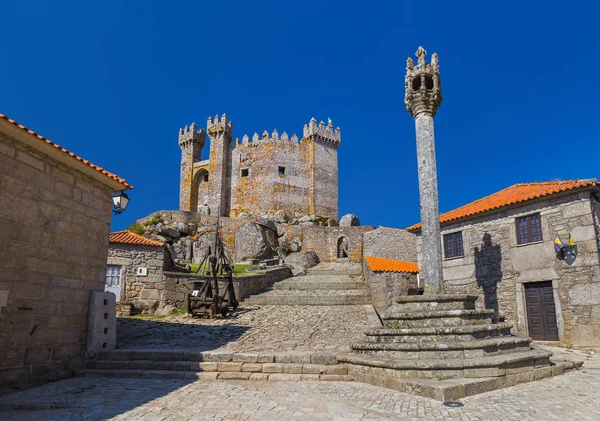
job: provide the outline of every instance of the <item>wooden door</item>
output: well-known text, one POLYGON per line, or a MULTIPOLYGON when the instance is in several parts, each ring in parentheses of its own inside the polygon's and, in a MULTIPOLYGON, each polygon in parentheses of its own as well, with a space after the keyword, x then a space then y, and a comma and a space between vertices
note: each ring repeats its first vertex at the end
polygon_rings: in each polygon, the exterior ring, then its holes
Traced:
POLYGON ((526 301, 529 335, 533 340, 550 341, 559 341, 557 321, 556 320, 556 309, 555 305, 552 285, 551 281, 542 282, 528 283, 524 284, 526 296, 526 301))

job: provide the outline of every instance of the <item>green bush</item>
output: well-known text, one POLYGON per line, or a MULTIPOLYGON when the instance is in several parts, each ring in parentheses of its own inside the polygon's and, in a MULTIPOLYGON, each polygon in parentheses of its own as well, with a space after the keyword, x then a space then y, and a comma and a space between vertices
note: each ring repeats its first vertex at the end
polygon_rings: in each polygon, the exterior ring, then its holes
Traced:
POLYGON ((144 223, 145 226, 148 226, 155 225, 163 221, 163 219, 161 215, 157 213, 149 220, 145 222, 144 223))
POLYGON ((145 227, 137 222, 135 222, 128 227, 128 230, 136 234, 141 235, 146 231, 145 227))

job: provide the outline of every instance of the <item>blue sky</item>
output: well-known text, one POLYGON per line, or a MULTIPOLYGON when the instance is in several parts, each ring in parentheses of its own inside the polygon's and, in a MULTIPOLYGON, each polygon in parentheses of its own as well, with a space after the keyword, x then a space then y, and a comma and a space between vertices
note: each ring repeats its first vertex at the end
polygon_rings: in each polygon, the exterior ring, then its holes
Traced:
POLYGON ((0 32, 5 51, 0 69, 0 111, 66 148, 123 177, 135 186, 127 212, 113 218, 112 229, 120 229, 156 210, 178 208, 180 150, 177 144, 177 130, 194 121, 203 126, 208 115, 228 113, 238 137, 266 130, 299 134, 311 117, 326 121, 329 116, 343 132, 339 150, 340 214, 356 213, 363 224, 404 227, 419 221, 419 212, 414 123, 403 106, 405 61, 422 44, 429 54, 438 52, 444 99, 435 121, 440 203, 442 213, 518 182, 597 177, 599 156, 600 66, 599 5, 594 2, 367 1, 108 1, 101 2, 4 0, 0 5, 3 17, 0 32))

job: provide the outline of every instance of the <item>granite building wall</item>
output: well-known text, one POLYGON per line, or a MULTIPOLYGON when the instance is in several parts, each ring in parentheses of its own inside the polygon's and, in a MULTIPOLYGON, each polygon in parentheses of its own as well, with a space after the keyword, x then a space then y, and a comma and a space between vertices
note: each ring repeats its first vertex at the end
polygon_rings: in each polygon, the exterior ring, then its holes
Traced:
POLYGON ((111 212, 112 189, 91 177, 31 148, 18 140, 5 134, 0 134, 0 385, 12 384, 54 379, 70 375, 70 370, 84 357, 87 335, 87 322, 90 291, 104 289, 105 273, 111 212))
POLYGON ((159 308, 159 304, 164 293, 163 273, 167 256, 167 252, 163 246, 149 246, 122 244, 111 243, 109 246, 107 264, 121 266, 121 294, 117 301, 130 303, 135 313, 153 313, 159 308), (137 271, 141 266, 148 269, 147 276, 138 276, 137 271))
MULTIPOLYGON (((552 196, 543 200, 532 201, 497 212, 442 225, 442 235, 462 231, 464 256, 443 260, 444 285, 446 293, 472 293, 483 294, 485 299, 477 301, 480 307, 497 308, 507 321, 515 324, 515 329, 519 334, 528 335, 527 316, 524 283, 552 281, 560 340, 567 345, 600 347, 600 271, 598 241, 599 224, 592 211, 593 200, 589 191, 552 196), (517 245, 515 218, 535 213, 541 214, 542 242, 517 245), (571 266, 556 257, 553 242, 556 233, 564 240, 568 237, 570 232, 578 248, 578 257, 571 266)), ((419 234, 417 242, 418 258, 421 265, 421 238, 419 234)))

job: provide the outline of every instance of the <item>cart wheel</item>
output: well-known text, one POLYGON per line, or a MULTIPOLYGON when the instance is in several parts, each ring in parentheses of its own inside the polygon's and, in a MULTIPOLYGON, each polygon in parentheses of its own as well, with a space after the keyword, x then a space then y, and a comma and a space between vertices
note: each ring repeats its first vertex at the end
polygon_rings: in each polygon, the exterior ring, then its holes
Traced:
POLYGON ((238 301, 234 301, 233 304, 233 309, 236 310, 237 310, 238 306, 239 306, 239 302, 238 301))
POLYGON ((221 315, 222 317, 226 317, 228 312, 228 309, 226 308, 222 308, 221 311, 221 315))

